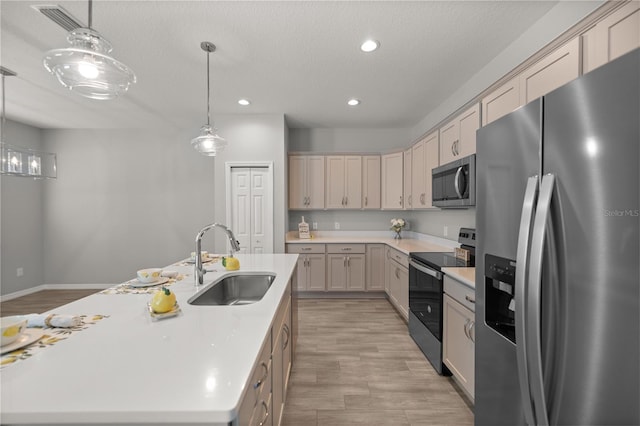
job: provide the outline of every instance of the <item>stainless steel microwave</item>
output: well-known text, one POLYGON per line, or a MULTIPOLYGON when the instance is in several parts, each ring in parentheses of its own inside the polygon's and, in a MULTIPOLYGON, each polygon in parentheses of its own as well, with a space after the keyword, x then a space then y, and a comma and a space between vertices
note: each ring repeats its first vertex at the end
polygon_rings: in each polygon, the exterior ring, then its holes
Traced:
POLYGON ((432 169, 432 202, 433 206, 445 208, 463 208, 471 206, 475 206, 476 192, 475 180, 476 174, 476 156, 474 154, 432 169))

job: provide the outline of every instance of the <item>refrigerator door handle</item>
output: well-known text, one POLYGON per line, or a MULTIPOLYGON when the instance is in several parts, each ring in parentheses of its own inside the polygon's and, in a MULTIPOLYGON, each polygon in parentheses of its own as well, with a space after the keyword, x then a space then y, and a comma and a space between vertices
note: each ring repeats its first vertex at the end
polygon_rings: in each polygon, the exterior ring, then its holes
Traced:
POLYGON ((527 352, 526 313, 526 280, 528 268, 529 252, 529 243, 538 193, 538 176, 528 177, 522 209, 517 247, 515 289, 515 304, 516 350, 519 381, 522 398, 522 405, 526 423, 530 425, 536 425, 533 409, 533 403, 530 390, 529 379, 529 372, 527 352))
POLYGON ((531 392, 534 404, 536 423, 542 426, 548 426, 549 420, 543 379, 542 362, 541 335, 541 297, 543 256, 546 232, 549 222, 551 207, 551 202, 555 185, 555 177, 552 173, 543 176, 541 184, 538 205, 535 216, 531 245, 530 266, 528 274, 527 316, 528 351, 527 356, 529 360, 530 373, 529 375, 531 392))

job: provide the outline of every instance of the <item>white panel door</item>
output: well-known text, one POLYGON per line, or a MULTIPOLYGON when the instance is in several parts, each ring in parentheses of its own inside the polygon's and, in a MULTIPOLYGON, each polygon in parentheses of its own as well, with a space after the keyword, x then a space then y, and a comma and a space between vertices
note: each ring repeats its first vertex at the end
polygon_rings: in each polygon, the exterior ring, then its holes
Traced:
POLYGON ((270 194, 270 179, 269 168, 265 167, 246 168, 242 167, 232 167, 231 172, 231 214, 230 227, 240 244, 240 253, 273 253, 273 213, 271 209, 272 202, 268 198, 270 194))

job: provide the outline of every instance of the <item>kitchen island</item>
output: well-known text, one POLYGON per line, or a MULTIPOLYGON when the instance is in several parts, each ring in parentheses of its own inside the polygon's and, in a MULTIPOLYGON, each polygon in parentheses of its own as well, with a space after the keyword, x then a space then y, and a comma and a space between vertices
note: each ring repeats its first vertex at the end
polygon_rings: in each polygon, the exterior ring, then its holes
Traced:
POLYGON ((289 254, 263 254, 259 255, 237 255, 241 265, 240 272, 268 272, 277 274, 275 280, 262 299, 254 304, 234 306, 192 306, 186 301, 208 284, 228 273, 219 262, 207 265, 204 285, 195 287, 192 266, 171 265, 165 269, 188 275, 170 286, 182 311, 179 316, 153 321, 147 306, 152 296, 148 294, 96 294, 58 308, 50 312, 60 314, 109 316, 94 325, 28 358, 0 370, 1 386, 1 404, 0 419, 3 424, 196 424, 219 425, 237 424, 242 402, 252 384, 251 379, 265 345, 271 345, 271 329, 282 301, 288 297, 298 256, 289 254))

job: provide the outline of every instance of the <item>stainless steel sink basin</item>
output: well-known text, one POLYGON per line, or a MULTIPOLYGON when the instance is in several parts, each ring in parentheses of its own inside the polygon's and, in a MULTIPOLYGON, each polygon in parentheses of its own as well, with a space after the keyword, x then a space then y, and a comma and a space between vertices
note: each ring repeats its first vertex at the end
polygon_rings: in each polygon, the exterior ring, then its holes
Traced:
POLYGON ((233 273, 220 278, 215 281, 189 299, 188 303, 194 305, 245 305, 254 303, 262 299, 276 278, 276 275, 271 273, 233 273))

